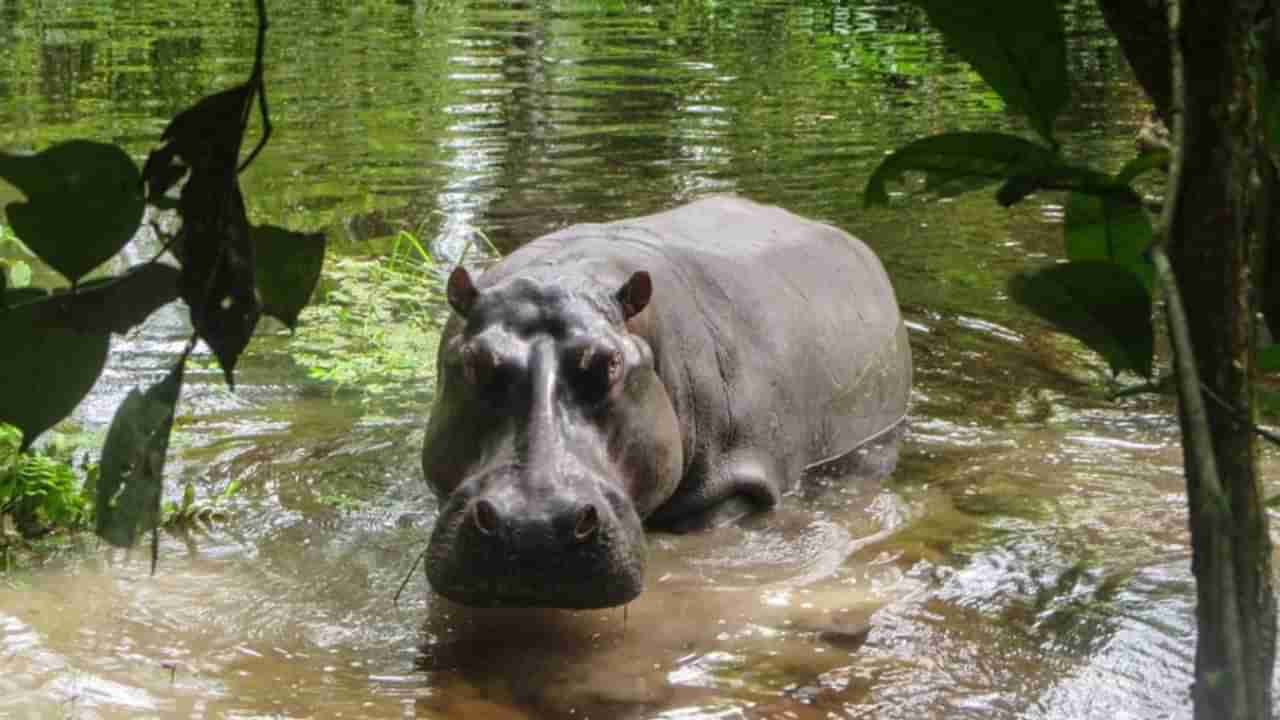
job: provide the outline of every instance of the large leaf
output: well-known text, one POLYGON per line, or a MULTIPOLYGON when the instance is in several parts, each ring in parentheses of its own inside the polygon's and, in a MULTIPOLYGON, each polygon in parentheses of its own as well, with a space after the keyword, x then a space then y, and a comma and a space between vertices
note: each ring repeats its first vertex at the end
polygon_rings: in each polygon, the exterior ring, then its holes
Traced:
POLYGON ((222 367, 227 383, 234 386, 234 365, 251 338, 261 312, 255 285, 255 260, 248 219, 237 177, 238 156, 255 85, 245 84, 205 97, 175 117, 162 136, 168 143, 152 153, 147 162, 145 178, 153 196, 165 192, 179 174, 174 157, 180 158, 192 171, 180 194, 179 208, 183 221, 175 249, 182 265, 178 291, 191 310, 192 321, 198 335, 210 346, 222 367))
POLYGON ((1148 378, 1151 374, 1153 350, 1153 333, 1150 296, 1140 280, 1130 269, 1114 263, 1099 261, 1073 261, 1015 277, 1010 281, 1009 288, 1012 298, 1061 330, 1072 335, 1103 356, 1115 374, 1128 369, 1148 378))
POLYGON ((926 11, 932 24, 937 27, 948 44, 973 66, 1010 107, 1028 115, 1035 130, 1046 140, 1052 143, 1054 120, 1068 100, 1069 90, 1065 35, 1057 0, 1021 0, 1017 2, 1002 0, 916 0, 926 11))
POLYGON ((37 314, 34 321, 40 326, 88 332, 107 330, 123 335, 145 320, 155 310, 177 298, 178 270, 169 266, 153 263, 132 267, 121 276, 96 279, 88 282, 72 291, 49 295, 42 290, 22 296, 13 291, 6 295, 6 304, 12 307, 34 302, 37 307, 32 308, 37 314))
POLYGON ((256 284, 264 313, 278 318, 291 329, 295 329, 299 314, 309 301, 319 279, 323 263, 326 239, 323 234, 300 233, 273 226, 254 226, 250 232, 256 255, 256 284))
POLYGON ((20 427, 25 450, 38 436, 71 413, 93 386, 103 369, 109 348, 110 331, 105 328, 82 332, 48 323, 49 300, 0 309, 0 334, 5 348, 0 354, 0 421, 20 427))
POLYGON ((932 136, 915 141, 897 150, 884 159, 869 179, 863 196, 867 206, 888 204, 887 183, 898 179, 912 171, 927 173, 927 190, 944 194, 970 190, 1005 180, 1013 175, 1034 173, 1037 169, 1055 166, 1058 162, 1054 150, 1012 135, 986 132, 958 132, 932 136))
POLYGON ((997 192, 996 199, 1003 206, 1008 206, 1020 201, 1030 194, 1039 190, 1064 190, 1098 194, 1108 193, 1123 189, 1109 175, 1087 168, 1073 167, 1062 162, 1056 158, 1036 166, 1017 168, 997 192))
POLYGON ((15 202, 5 206, 9 223, 22 241, 34 252, 73 283, 119 251, 136 232, 143 217, 144 205, 138 168, 127 154, 115 145, 76 140, 54 146, 36 155, 24 156, 0 153, 0 176, 18 188, 26 197, 26 202, 15 202))
POLYGON ((101 456, 96 498, 97 534, 111 544, 121 547, 131 547, 141 533, 156 528, 160 521, 164 466, 176 405, 180 394, 186 357, 185 352, 172 371, 161 381, 142 392, 134 388, 119 407, 110 426, 101 456))
POLYGON ((177 249, 182 266, 179 288, 181 297, 189 305, 193 325, 202 340, 208 344, 217 358, 229 386, 234 387, 234 369, 240 355, 249 343, 260 315, 260 306, 256 294, 254 249, 249 236, 249 224, 233 166, 228 174, 194 170, 183 189, 180 201, 184 223, 179 235, 177 249))
POLYGON ((1170 154, 1168 150, 1161 149, 1144 152, 1129 161, 1117 174, 1115 178, 1118 183, 1127 185, 1140 176, 1154 169, 1167 170, 1170 160, 1170 154))
POLYGON ((1137 274, 1147 288, 1151 288, 1152 268, 1144 254, 1153 239, 1153 230, 1150 218, 1140 198, 1128 188, 1100 195, 1072 192, 1068 198, 1064 217, 1066 255, 1071 260, 1101 260, 1128 266, 1137 274))

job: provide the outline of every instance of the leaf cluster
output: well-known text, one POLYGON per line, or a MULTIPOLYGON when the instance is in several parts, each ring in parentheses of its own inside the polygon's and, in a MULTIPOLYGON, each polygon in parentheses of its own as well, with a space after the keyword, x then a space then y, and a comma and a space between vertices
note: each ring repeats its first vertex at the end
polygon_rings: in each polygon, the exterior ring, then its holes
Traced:
POLYGON ((955 3, 942 0, 918 0, 952 48, 977 70, 1013 111, 1025 115, 1038 138, 1034 140, 996 132, 949 132, 917 140, 888 155, 872 174, 863 193, 866 205, 889 205, 888 185, 909 173, 924 173, 924 192, 945 197, 996 185, 996 201, 1007 207, 1043 190, 1066 192, 1064 231, 1066 261, 1012 278, 1008 291, 1014 300, 1102 355, 1115 374, 1126 370, 1150 377, 1155 343, 1152 322, 1153 267, 1147 252, 1154 239, 1153 224, 1132 182, 1146 172, 1168 166, 1167 151, 1141 153, 1114 175, 1066 161, 1054 134, 1055 120, 1068 101, 1069 79, 1063 23, 1059 6, 1051 0, 1010 4, 995 0, 955 3))
POLYGON ((207 528, 218 522, 225 522, 229 518, 225 506, 239 491, 240 486, 239 481, 231 481, 222 492, 207 501, 196 500, 195 484, 189 482, 185 485, 181 503, 168 502, 164 504, 162 525, 168 530, 175 532, 189 532, 203 527, 207 528))
POLYGON ((325 237, 249 223, 238 177, 266 143, 272 131, 266 101, 263 60, 267 20, 263 1, 258 0, 258 43, 254 68, 245 83, 207 96, 175 116, 141 169, 120 146, 88 140, 71 140, 30 155, 0 152, 0 176, 24 196, 4 208, 9 228, 32 253, 67 280, 66 287, 26 288, 18 265, 5 267, 0 286, 0 334, 9 349, 0 357, 0 420, 20 428, 22 450, 75 409, 102 373, 114 335, 125 335, 160 307, 181 298, 189 309, 195 333, 167 377, 144 391, 135 389, 118 408, 103 448, 97 498, 97 533, 116 545, 131 545, 139 533, 159 526, 164 461, 186 361, 198 339, 216 356, 228 384, 234 387, 234 368, 263 314, 275 316, 292 329, 315 288, 323 262, 325 237), (176 261, 176 267, 153 259, 112 276, 84 279, 119 252, 138 233, 147 214, 176 261), (240 155, 253 106, 261 111, 263 135, 243 160, 240 155), (153 217, 174 211, 182 223, 176 235, 166 236, 153 217))
MULTIPOLYGON (((866 205, 889 205, 888 185, 909 173, 924 173, 924 192, 945 197, 995 185, 997 202, 1008 207, 1039 191, 1065 191, 1064 246, 1066 262, 1017 276, 1009 282, 1010 297, 1103 356, 1115 374, 1125 370, 1150 377, 1153 363, 1153 267, 1148 252, 1155 238, 1152 220, 1133 184, 1140 175, 1169 166, 1168 151, 1146 149, 1113 174, 1067 162, 1053 133, 1058 115, 1068 102, 1070 84, 1062 9, 1055 0, 1028 0, 1016 4, 995 0, 916 0, 953 50, 971 64, 1013 112, 1025 116, 1037 139, 992 132, 951 132, 916 140, 887 156, 874 171, 863 192, 866 205)), ((1261 79, 1257 101, 1263 140, 1274 160, 1280 163, 1280 71, 1264 65, 1257 69, 1261 79)), ((1280 283, 1270 283, 1265 293, 1280 293, 1280 283)), ((1280 326, 1280 318, 1266 318, 1272 327, 1280 326)), ((1278 307, 1280 303, 1264 302, 1264 308, 1278 307)))
MULTIPOLYGON (((55 448, 39 453, 21 453, 21 431, 12 425, 0 424, 0 516, 9 516, 23 536, 29 538, 60 529, 73 530, 85 527, 93 515, 92 483, 82 483, 69 458, 55 448)), ((85 468, 90 481, 96 473, 96 468, 85 468)))

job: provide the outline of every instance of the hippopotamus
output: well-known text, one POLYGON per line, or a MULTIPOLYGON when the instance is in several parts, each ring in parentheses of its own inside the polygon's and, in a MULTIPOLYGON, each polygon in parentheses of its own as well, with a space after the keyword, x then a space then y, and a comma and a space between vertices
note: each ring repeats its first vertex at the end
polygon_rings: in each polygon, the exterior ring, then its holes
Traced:
POLYGON ((427 426, 422 458, 424 475, 440 502, 426 557, 427 576, 436 593, 471 607, 604 608, 628 603, 643 590, 646 529, 686 531, 772 508, 802 480, 806 470, 837 460, 898 427, 906 415, 912 370, 906 331, 888 275, 869 247, 838 228, 735 196, 715 196, 650 216, 599 224, 577 224, 532 240, 474 278, 461 265, 448 277, 446 295, 452 311, 438 344, 438 390, 427 426))

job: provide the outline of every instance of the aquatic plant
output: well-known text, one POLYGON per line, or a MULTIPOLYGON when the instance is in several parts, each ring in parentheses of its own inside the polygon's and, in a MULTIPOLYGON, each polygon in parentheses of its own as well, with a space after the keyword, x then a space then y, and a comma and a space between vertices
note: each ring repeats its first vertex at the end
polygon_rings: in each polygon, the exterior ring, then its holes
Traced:
POLYGON ((434 355, 445 316, 439 266, 415 235, 404 230, 395 236, 387 255, 371 257, 336 257, 327 265, 317 299, 301 313, 305 324, 293 343, 291 356, 312 378, 332 385, 335 391, 356 391, 366 400, 372 400, 415 383, 428 393, 436 381, 434 355))

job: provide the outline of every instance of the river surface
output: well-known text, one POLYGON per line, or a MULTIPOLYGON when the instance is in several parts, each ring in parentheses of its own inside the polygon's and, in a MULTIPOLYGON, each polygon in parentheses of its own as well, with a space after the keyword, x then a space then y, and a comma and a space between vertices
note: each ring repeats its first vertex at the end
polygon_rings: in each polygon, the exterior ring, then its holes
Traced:
MULTIPOLYGON (((207 364, 191 373, 168 467, 171 498, 189 481, 209 500, 235 481, 241 489, 221 505, 232 517, 204 532, 163 535, 159 573, 149 576, 147 552, 88 550, 0 580, 0 717, 27 718, 905 718, 1187 718, 1194 647, 1193 594, 1177 429, 1169 400, 1144 396, 1114 402, 1103 363, 1007 301, 1007 278, 1060 255, 1062 198, 1044 194, 1006 211, 985 191, 948 202, 899 196, 891 209, 863 210, 860 189, 884 152, 924 134, 963 129, 1027 130, 928 29, 921 12, 893 2, 576 2, 273 2, 267 76, 276 135, 243 181, 254 220, 329 233, 331 290, 336 259, 375 257, 401 229, 427 242, 443 267, 489 243, 504 251, 559 226, 655 211, 711 193, 735 192, 837 224, 867 240, 885 260, 909 322, 917 372, 910 419, 897 472, 881 483, 818 479, 772 514, 702 534, 651 536, 648 589, 624 611, 476 614, 445 606, 415 571, 397 605, 392 601, 430 533, 435 507, 417 466, 434 357, 425 341, 410 378, 392 377, 376 394, 317 380, 290 350, 309 338, 265 331, 242 362, 234 394, 207 364)), ((74 136, 119 142, 141 160, 175 111, 248 75, 254 38, 249 2, 32 2, 0 0, 0 149, 37 149, 74 136)), ((1129 157, 1145 105, 1091 3, 1067 3, 1074 99, 1060 127, 1070 155, 1114 170, 1129 157)), ((108 370, 74 422, 99 435, 123 394, 162 375, 187 333, 182 309, 165 310, 116 346, 108 370)), ((345 347, 337 359, 361 358, 362 347, 345 347)), ((439 271, 421 276, 424 289, 440 283, 439 271)))

